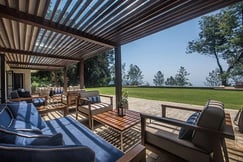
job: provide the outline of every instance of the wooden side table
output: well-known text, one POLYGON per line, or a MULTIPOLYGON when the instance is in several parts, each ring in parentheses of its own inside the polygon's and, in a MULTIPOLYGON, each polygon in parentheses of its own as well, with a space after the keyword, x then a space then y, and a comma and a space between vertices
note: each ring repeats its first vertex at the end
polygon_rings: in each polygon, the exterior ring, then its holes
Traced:
MULTIPOLYGON (((124 151, 123 140, 123 133, 130 129, 139 123, 140 123, 140 113, 134 111, 128 110, 127 111, 126 115, 122 117, 117 115, 117 111, 109 111, 99 114, 93 115, 92 119, 97 121, 98 122, 110 127, 114 129, 118 132, 119 132, 120 136, 121 151, 124 151)), ((93 126, 92 127, 93 129, 93 126)))

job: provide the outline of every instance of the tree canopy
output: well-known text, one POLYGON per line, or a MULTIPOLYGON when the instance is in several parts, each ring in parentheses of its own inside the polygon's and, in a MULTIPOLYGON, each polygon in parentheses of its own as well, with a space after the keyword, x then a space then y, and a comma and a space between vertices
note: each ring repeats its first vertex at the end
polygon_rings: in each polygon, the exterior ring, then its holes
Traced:
POLYGON ((131 64, 128 71, 127 75, 127 79, 128 79, 130 85, 141 85, 143 82, 143 77, 142 72, 138 66, 136 65, 131 64))
POLYGON ((243 1, 237 4, 224 9, 217 13, 213 15, 207 16, 203 16, 199 22, 200 29, 199 38, 195 40, 189 42, 187 50, 187 53, 193 53, 195 52, 200 54, 205 55, 211 56, 215 58, 219 71, 219 75, 222 85, 228 85, 229 78, 233 75, 238 75, 236 68, 242 67, 243 57, 243 26, 242 28, 243 20, 243 1), (227 61, 228 66, 225 70, 222 65, 222 60, 227 61), (235 71, 235 74, 231 72, 235 71))
POLYGON ((160 71, 158 71, 154 77, 153 82, 155 85, 156 86, 162 86, 164 83, 164 76, 162 72, 160 71))

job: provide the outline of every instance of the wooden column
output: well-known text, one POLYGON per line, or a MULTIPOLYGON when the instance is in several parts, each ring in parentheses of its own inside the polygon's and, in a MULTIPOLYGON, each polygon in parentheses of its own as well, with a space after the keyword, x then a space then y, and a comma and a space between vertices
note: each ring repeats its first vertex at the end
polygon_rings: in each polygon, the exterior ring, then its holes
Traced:
POLYGON ((121 64, 121 46, 116 46, 115 49, 115 84, 116 100, 116 108, 118 108, 118 104, 121 100, 122 94, 122 79, 121 64))
POLYGON ((80 89, 84 89, 85 88, 84 85, 84 61, 83 58, 80 62, 80 89))
POLYGON ((64 79, 64 87, 63 88, 64 92, 67 92, 67 67, 64 67, 63 71, 64 69, 64 77, 63 75, 64 79))
POLYGON ((54 86, 57 87, 57 71, 54 71, 54 86))

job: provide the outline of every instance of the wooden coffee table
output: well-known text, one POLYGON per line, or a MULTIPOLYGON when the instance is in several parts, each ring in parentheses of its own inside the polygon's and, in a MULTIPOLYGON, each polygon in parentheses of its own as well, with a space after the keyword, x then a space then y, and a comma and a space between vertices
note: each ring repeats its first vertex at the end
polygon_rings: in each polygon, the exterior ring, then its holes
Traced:
MULTIPOLYGON (((117 115, 117 111, 108 111, 100 114, 94 115, 93 115, 92 119, 97 121, 98 122, 110 127, 116 130, 120 135, 121 151, 124 151, 123 140, 123 133, 125 132, 139 123, 140 123, 140 113, 128 110, 126 114, 126 116, 121 117, 117 115)), ((93 129, 93 126, 92 127, 93 129)))
POLYGON ((46 113, 51 112, 61 110, 63 111, 63 116, 66 116, 68 112, 68 110, 67 105, 66 105, 62 103, 56 103, 52 104, 49 104, 45 106, 41 106, 36 109, 38 110, 40 114, 48 114, 46 113))

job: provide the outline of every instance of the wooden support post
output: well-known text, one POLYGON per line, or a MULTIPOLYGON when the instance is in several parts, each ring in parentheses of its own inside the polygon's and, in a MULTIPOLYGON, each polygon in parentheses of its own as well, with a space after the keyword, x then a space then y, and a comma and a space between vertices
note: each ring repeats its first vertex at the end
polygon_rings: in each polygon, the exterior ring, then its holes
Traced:
POLYGON ((84 89, 85 88, 84 85, 84 61, 83 58, 80 62, 80 89, 84 89))
POLYGON ((67 67, 64 67, 63 71, 64 69, 64 92, 67 92, 67 67))
POLYGON ((118 108, 118 104, 121 100, 122 94, 122 79, 121 64, 121 46, 116 46, 115 49, 115 79, 116 95, 116 108, 118 108))

